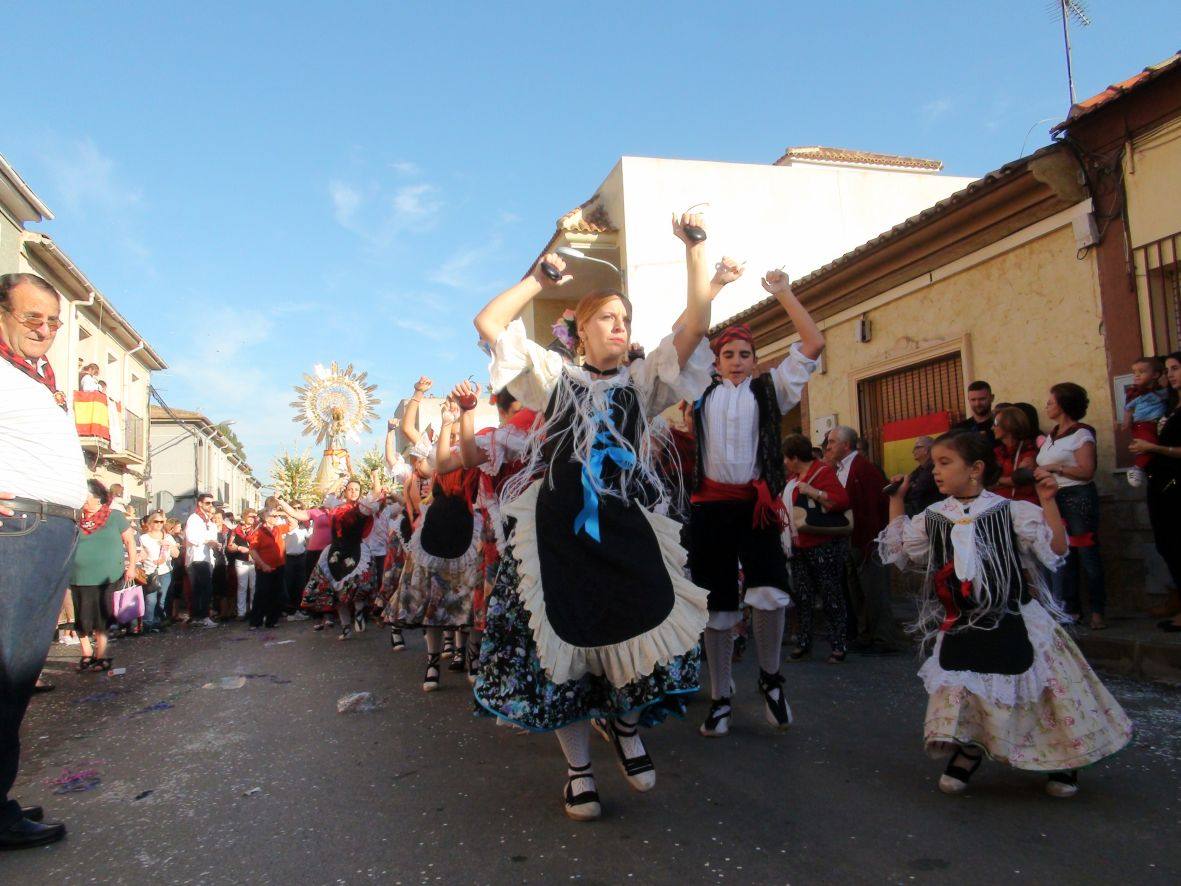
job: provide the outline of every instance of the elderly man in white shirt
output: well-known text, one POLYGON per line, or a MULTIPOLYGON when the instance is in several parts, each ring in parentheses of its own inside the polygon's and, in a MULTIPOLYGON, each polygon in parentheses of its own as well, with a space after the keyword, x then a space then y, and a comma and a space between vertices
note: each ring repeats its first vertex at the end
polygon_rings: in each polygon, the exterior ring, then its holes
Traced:
POLYGON ((190 623, 214 628, 218 624, 209 617, 209 610, 212 594, 212 577, 215 552, 221 547, 218 538, 218 529, 213 520, 214 502, 211 493, 202 493, 198 496, 196 509, 187 520, 185 526, 186 567, 191 589, 190 623))
POLYGON ((80 511, 87 494, 85 466, 75 426, 46 355, 62 323, 59 295, 47 281, 33 274, 0 275, 0 564, 0 730, 0 850, 42 845, 60 840, 65 833, 64 824, 44 821, 40 807, 23 807, 9 796, 19 768, 21 722, 50 644, 76 544, 80 511))
MULTIPOLYGON (((689 526, 688 563, 694 583, 708 590, 709 620, 703 637, 709 667, 712 705, 700 732, 707 737, 723 736, 729 732, 733 627, 741 620, 743 604, 752 607, 754 640, 760 667, 759 690, 763 697, 765 719, 779 730, 787 727, 793 718, 780 675, 781 649, 790 582, 780 536, 784 526, 782 496, 786 478, 780 441, 781 416, 795 407, 824 347, 824 336, 791 291, 787 275, 779 270, 766 273, 762 286, 776 297, 802 338, 775 369, 756 378, 757 358, 752 334, 746 325, 731 326, 713 340, 718 378, 694 407, 697 449, 689 526), (739 587, 740 568, 746 596, 739 587)), ((712 284, 712 296, 741 274, 741 269, 723 258, 712 284)))

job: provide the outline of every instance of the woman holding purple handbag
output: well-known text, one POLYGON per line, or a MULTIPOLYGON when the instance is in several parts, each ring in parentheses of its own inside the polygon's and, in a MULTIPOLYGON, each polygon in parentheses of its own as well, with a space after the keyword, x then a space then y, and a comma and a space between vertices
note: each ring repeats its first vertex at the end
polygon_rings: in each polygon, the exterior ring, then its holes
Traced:
POLYGON ((122 512, 111 509, 109 493, 103 483, 89 478, 87 496, 79 523, 80 531, 70 582, 75 614, 75 625, 80 641, 82 655, 77 670, 83 672, 111 670, 112 659, 105 656, 107 644, 107 628, 114 609, 114 593, 126 584, 134 584, 137 563, 135 531, 122 512), (91 633, 95 637, 92 651, 91 633))

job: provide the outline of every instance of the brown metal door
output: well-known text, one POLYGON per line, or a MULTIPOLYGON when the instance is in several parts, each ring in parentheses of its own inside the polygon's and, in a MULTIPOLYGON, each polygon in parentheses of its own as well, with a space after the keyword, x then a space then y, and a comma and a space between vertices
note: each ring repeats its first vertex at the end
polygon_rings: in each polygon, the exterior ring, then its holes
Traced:
POLYGON ((878 464, 882 463, 882 427, 887 423, 943 411, 949 412, 953 423, 963 419, 965 407, 963 373, 959 352, 859 382, 858 391, 861 433, 869 441, 872 458, 878 464))

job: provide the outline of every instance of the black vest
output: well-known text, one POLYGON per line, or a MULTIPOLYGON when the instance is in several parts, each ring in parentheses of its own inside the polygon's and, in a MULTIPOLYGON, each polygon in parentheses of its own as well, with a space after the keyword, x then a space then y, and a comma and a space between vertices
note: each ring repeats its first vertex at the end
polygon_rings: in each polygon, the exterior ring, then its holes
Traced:
MULTIPOLYGON (((761 477, 767 484, 772 495, 777 498, 781 495, 787 482, 783 462, 781 439, 781 415, 773 380, 769 373, 751 378, 750 388, 758 406, 758 434, 756 460, 761 477)), ((699 489, 704 478, 706 438, 704 427, 704 407, 706 400, 721 383, 719 378, 713 382, 694 405, 694 420, 697 451, 693 486, 694 490, 699 489)))

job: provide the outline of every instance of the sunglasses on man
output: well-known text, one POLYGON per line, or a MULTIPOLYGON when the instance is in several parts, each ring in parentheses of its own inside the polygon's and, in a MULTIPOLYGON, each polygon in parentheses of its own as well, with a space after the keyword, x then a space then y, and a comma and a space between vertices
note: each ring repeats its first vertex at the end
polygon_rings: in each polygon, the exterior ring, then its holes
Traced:
POLYGON ((39 329, 43 326, 47 326, 52 331, 57 331, 63 324, 59 316, 48 316, 32 312, 26 312, 18 314, 7 308, 3 309, 9 313, 22 325, 28 329, 34 331, 39 329))

